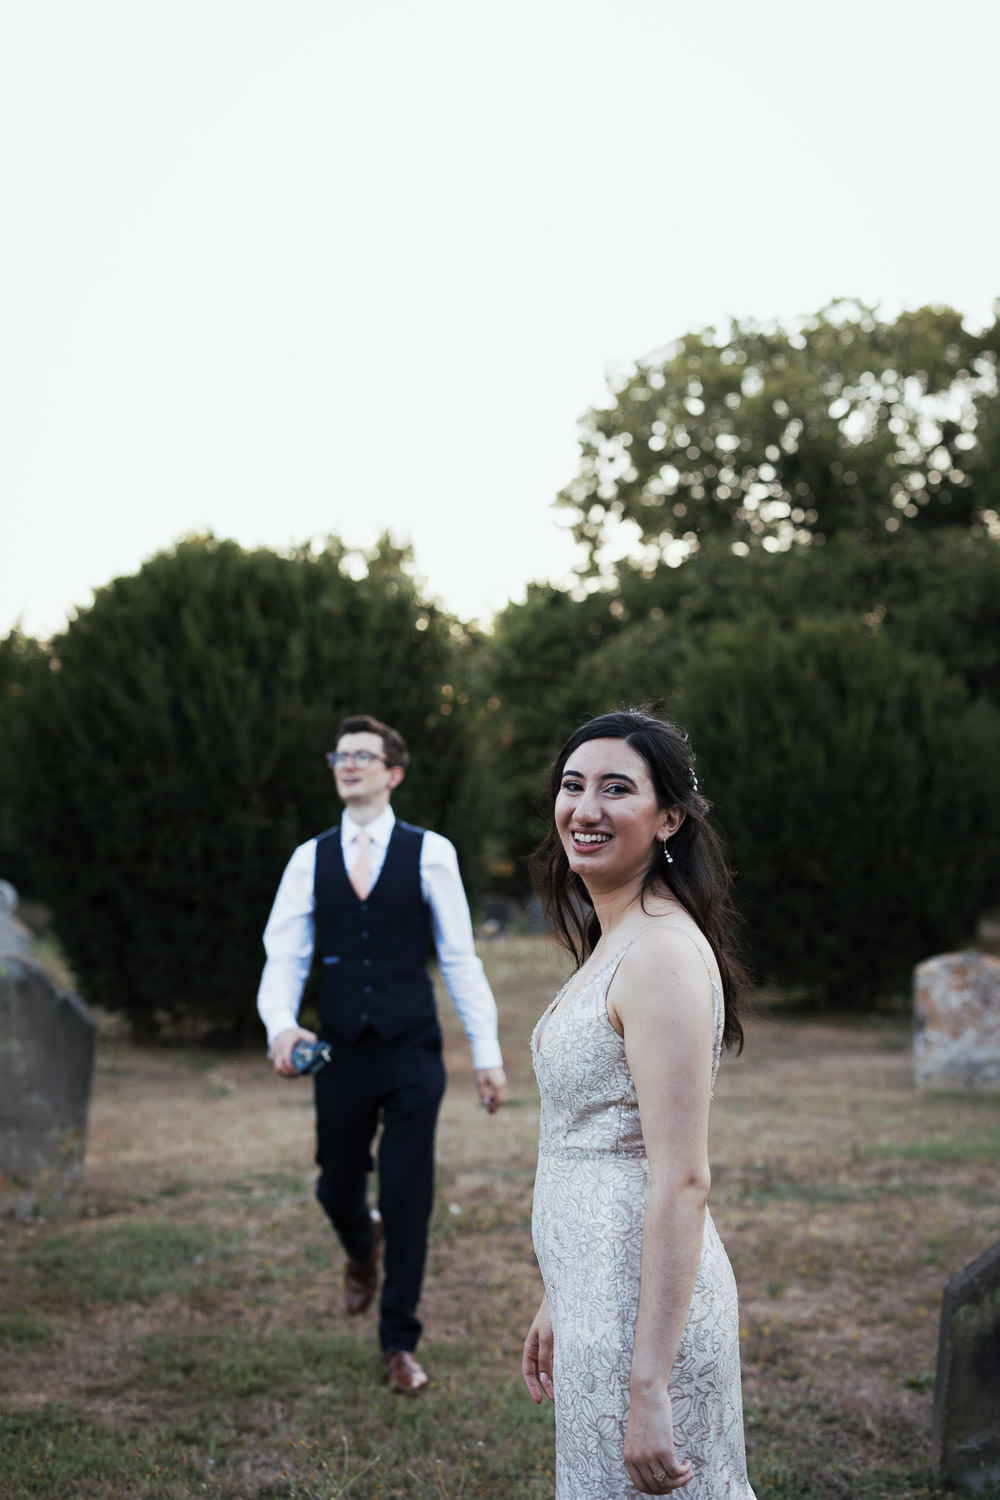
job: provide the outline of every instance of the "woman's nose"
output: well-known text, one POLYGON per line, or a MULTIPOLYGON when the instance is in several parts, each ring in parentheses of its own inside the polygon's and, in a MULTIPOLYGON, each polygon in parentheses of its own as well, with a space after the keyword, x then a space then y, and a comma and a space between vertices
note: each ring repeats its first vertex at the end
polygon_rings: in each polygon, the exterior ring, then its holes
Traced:
POLYGON ((597 821, 600 816, 600 809, 599 802, 595 794, 585 790, 577 804, 576 813, 577 818, 584 822, 590 822, 597 821))

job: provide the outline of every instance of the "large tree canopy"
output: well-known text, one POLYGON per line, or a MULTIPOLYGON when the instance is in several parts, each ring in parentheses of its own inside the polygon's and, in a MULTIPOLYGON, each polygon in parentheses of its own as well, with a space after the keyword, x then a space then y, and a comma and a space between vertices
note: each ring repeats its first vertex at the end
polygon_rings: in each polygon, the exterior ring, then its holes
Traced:
POLYGON ((1000 445, 997 364, 1000 347, 1000 315, 983 333, 970 333, 950 308, 922 308, 887 322, 862 305, 839 301, 796 329, 738 321, 724 338, 711 329, 689 335, 642 362, 614 389, 612 406, 588 412, 582 422, 580 471, 557 501, 575 515, 574 535, 588 546, 593 572, 626 553, 650 566, 684 559, 708 536, 721 536, 742 553, 757 543, 774 552, 846 532, 868 541, 912 525, 997 525, 1000 485, 993 459, 1000 445))

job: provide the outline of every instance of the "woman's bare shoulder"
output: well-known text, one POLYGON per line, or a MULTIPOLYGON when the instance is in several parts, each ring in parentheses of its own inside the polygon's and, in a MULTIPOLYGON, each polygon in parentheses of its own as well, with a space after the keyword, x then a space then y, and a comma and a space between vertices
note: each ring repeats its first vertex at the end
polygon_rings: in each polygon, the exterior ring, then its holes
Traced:
POLYGON ((690 919, 684 925, 654 918, 633 938, 609 987, 607 998, 608 1011, 616 1030, 622 1033, 628 1016, 635 1022, 660 1017, 678 1007, 711 1017, 713 1008, 712 987, 717 969, 710 947, 696 925, 690 919))
POLYGON ((696 923, 685 914, 673 914, 668 918, 652 918, 634 938, 623 959, 623 970, 628 962, 628 972, 645 977, 652 973, 670 973, 696 981, 719 982, 718 965, 710 945, 696 923))

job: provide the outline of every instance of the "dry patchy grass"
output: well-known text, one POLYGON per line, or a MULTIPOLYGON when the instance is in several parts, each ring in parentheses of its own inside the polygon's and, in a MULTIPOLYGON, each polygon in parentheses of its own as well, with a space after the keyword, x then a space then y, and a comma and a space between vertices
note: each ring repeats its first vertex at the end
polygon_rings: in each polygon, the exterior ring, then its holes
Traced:
MULTIPOLYGON (((423 1311, 431 1391, 422 1403, 393 1402, 380 1385, 373 1316, 350 1324, 339 1307, 339 1254, 314 1199, 310 1086, 276 1079, 263 1056, 141 1051, 116 1040, 101 1046, 92 1108, 83 1218, 71 1225, 5 1223, 0 1230, 2 1399, 8 1425, 9 1494, 60 1500, 212 1494, 238 1500, 269 1496, 551 1496, 551 1425, 517 1389, 520 1343, 540 1293, 528 1226, 538 1113, 527 1036, 564 973, 558 956, 538 939, 502 939, 482 948, 501 1005, 512 1100, 493 1120, 477 1108, 468 1051, 447 1001, 443 1007, 450 1081, 440 1126, 438 1195, 423 1311)), ((896 1026, 759 1019, 750 1022, 745 1056, 723 1063, 713 1114, 713 1210, 740 1283, 748 1447, 759 1496, 929 1496, 929 1430, 941 1284, 1000 1236, 996 1175, 1000 1130, 995 1096, 916 1094, 907 1034, 896 1026)))

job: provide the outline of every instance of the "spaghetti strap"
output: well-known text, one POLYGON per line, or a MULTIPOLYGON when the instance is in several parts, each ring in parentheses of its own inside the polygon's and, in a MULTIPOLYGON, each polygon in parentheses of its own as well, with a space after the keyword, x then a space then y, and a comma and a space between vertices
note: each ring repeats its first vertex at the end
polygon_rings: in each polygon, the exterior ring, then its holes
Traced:
POLYGON ((636 933, 624 946, 613 959, 609 961, 609 965, 613 965, 604 990, 606 996, 617 973, 621 963, 636 939, 640 934, 636 933))
MULTIPOLYGON (((680 933, 694 947, 702 962, 709 980, 712 999, 713 1021, 713 1039, 711 1069, 711 1098, 714 1099, 714 1084, 721 1060, 723 1035, 725 1019, 725 1000, 720 980, 715 977, 700 945, 686 929, 671 923, 662 923, 661 927, 680 933)), ((642 933, 637 933, 622 950, 618 957, 604 990, 606 1007, 610 988, 621 962, 636 939, 642 933)))
POLYGON ((687 930, 682 927, 671 924, 662 924, 666 927, 679 933, 694 947, 702 962, 714 990, 717 986, 718 982, 714 976, 700 945, 687 930))
MULTIPOLYGON (((694 948, 702 962, 714 992, 719 987, 719 982, 713 974, 706 957, 700 945, 685 928, 672 923, 657 924, 661 930, 668 930, 675 931, 687 940, 694 948)), ((633 936, 618 954, 612 973, 608 981, 608 989, 622 961, 634 942, 650 928, 645 928, 633 936)))

